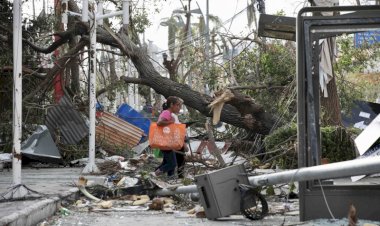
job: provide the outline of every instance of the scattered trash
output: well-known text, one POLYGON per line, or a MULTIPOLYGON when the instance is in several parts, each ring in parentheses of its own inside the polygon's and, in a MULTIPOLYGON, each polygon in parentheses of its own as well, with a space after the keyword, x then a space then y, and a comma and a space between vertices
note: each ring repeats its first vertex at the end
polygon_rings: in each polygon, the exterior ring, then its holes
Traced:
POLYGON ((145 195, 140 195, 142 196, 136 196, 137 200, 132 203, 133 206, 143 205, 149 202, 150 200, 149 196, 145 195))
POLYGON ((126 160, 125 159, 124 157, 116 155, 112 155, 114 156, 105 157, 105 160, 117 162, 122 161, 126 160))
POLYGON ((123 177, 117 184, 118 187, 131 187, 137 184, 139 180, 137 178, 127 177, 123 177))
POLYGON ((174 212, 172 208, 164 208, 163 211, 167 214, 173 214, 174 212))
POLYGON ((12 161, 12 154, 10 153, 0 153, 0 161, 9 162, 7 161, 12 161))
POLYGON ((40 161, 50 163, 62 163, 63 161, 59 151, 52 138, 49 131, 45 125, 39 125, 36 130, 26 141, 22 143, 21 151, 23 155, 29 158, 40 161))
POLYGON ((206 218, 206 214, 204 208, 202 206, 198 205, 194 208, 194 213, 197 218, 206 218))
POLYGON ((153 199, 151 204, 149 204, 149 209, 152 210, 163 210, 164 205, 164 201, 163 198, 155 198, 153 199))
POLYGON ((139 155, 143 153, 143 151, 147 149, 149 145, 149 141, 145 141, 145 142, 139 144, 133 147, 131 150, 133 152, 137 155, 139 155))
POLYGON ((55 140, 59 139, 63 144, 76 144, 85 137, 87 136, 88 132, 88 127, 85 122, 81 115, 74 107, 70 99, 65 95, 60 99, 59 104, 48 108, 48 111, 46 119, 46 125, 50 132, 52 136, 55 140))
POLYGON ((101 207, 103 209, 110 209, 113 205, 112 201, 101 201, 98 205, 98 207, 101 207))
POLYGON ((122 208, 118 208, 102 209, 94 208, 90 211, 97 212, 120 212, 137 211, 145 211, 149 210, 149 207, 135 206, 127 206, 129 207, 122 208))
POLYGON ((131 166, 129 161, 124 161, 126 162, 119 162, 120 167, 125 170, 130 171, 135 171, 137 168, 133 166, 131 166))
POLYGON ((151 121, 138 112, 126 103, 123 103, 118 109, 115 115, 116 115, 120 118, 136 126, 144 131, 145 135, 142 139, 143 142, 146 138, 146 135, 149 134, 149 129, 151 121))
POLYGON ((92 195, 87 191, 85 187, 87 183, 87 179, 83 178, 85 177, 80 177, 78 181, 78 187, 81 192, 88 198, 96 202, 102 201, 100 199, 92 195))
POLYGON ((70 214, 70 210, 66 209, 68 208, 61 207, 59 210, 60 214, 64 216, 68 216, 70 214))
MULTIPOLYGON (((10 153, 0 153, 0 171, 2 171, 6 165, 10 165, 12 161, 12 154, 10 153)), ((9 170, 9 167, 8 168, 9 170)))
POLYGON ((126 121, 111 114, 107 112, 103 112, 102 116, 99 118, 100 120, 99 124, 96 128, 96 138, 97 142, 106 144, 111 146, 124 147, 128 147, 126 146, 132 147, 136 146, 139 142, 144 133, 143 130, 131 124, 126 121))
MULTIPOLYGON (((88 162, 88 158, 82 158, 80 159, 72 160, 70 163, 71 165, 75 165, 79 167, 81 167, 86 166, 86 165, 88 162)), ((107 160, 96 158, 95 161, 96 164, 104 163, 107 160)))

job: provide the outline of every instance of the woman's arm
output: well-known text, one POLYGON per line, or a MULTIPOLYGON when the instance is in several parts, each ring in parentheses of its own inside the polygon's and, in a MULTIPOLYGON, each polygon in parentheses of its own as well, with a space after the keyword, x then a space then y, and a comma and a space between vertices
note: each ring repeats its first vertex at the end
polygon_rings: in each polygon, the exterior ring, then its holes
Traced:
POLYGON ((174 123, 174 119, 168 120, 163 119, 159 119, 157 122, 157 125, 160 126, 166 126, 170 124, 174 123))

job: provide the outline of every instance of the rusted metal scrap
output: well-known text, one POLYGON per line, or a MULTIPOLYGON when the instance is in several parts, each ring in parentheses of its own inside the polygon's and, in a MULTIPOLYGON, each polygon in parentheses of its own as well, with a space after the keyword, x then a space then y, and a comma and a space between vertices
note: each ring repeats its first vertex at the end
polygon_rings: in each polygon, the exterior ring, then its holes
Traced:
POLYGON ((98 126, 96 126, 96 136, 97 142, 104 143, 112 146, 127 147, 133 147, 137 145, 144 134, 143 130, 107 112, 103 112, 101 117, 99 118, 100 122, 98 126))

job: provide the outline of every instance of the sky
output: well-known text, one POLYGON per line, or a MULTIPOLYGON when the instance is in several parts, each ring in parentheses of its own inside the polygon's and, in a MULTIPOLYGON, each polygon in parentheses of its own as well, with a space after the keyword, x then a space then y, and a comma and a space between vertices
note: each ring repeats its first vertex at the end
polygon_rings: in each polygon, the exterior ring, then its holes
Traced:
MULTIPOLYGON (((167 49, 167 27, 160 26, 159 23, 162 18, 169 17, 174 9, 183 8, 179 0, 167 0, 161 2, 160 14, 150 14, 150 18, 153 24, 146 31, 145 35, 146 39, 152 41, 162 49, 167 49)), ((223 22, 227 21, 240 11, 244 10, 247 6, 247 0, 209 0, 209 13, 218 16, 223 22)), ((307 0, 265 0, 266 12, 268 14, 275 14, 280 11, 283 10, 286 16, 296 17, 298 12, 302 7, 307 6, 307 0)), ((245 10, 240 15, 236 16, 232 22, 225 23, 225 27, 232 33, 236 35, 247 33, 248 30, 247 25, 247 14, 245 10)), ((197 9, 199 4, 201 12, 206 13, 206 0, 192 0, 192 4, 191 9, 197 9)), ((356 4, 356 0, 340 0, 339 5, 349 5, 356 4)), ((145 5, 149 4, 153 0, 146 0, 145 5)), ((325 2, 330 0, 321 0, 325 2)), ((187 4, 187 1, 182 1, 186 4, 187 4)))
MULTIPOLYGON (((180 0, 132 0, 133 4, 141 8, 144 2, 144 7, 149 8, 149 19, 153 24, 145 31, 145 38, 146 42, 151 41, 161 49, 167 49, 167 27, 159 26, 162 19, 171 15, 173 10, 176 9, 182 8, 180 0), (155 13, 155 9, 159 9, 159 13, 155 13)), ((209 0, 209 13, 218 16, 224 23, 226 29, 231 33, 238 36, 245 34, 249 31, 247 27, 247 13, 245 11, 235 17, 233 16, 243 10, 247 7, 247 0, 209 0)), ((284 10, 286 16, 295 17, 300 9, 306 4, 307 0, 265 0, 266 10, 266 14, 275 14, 281 10, 284 10)), ((49 0, 34 0, 35 4, 35 12, 37 16, 42 8, 44 1, 50 10, 54 1, 49 0)), ((33 8, 31 5, 33 1, 28 1, 23 3, 23 16, 25 17, 33 15, 33 8)), ((191 9, 195 9, 199 6, 203 14, 206 12, 206 0, 192 0, 192 4, 191 9)), ((340 5, 349 5, 355 3, 355 0, 340 0, 340 5)), ((187 0, 183 0, 183 4, 187 4, 187 0)), ((196 18, 193 16, 193 23, 196 18)))
MULTIPOLYGON (((209 14, 218 16, 223 22, 230 21, 224 24, 226 29, 235 35, 246 33, 248 32, 247 24, 247 14, 245 10, 236 17, 233 16, 243 10, 247 7, 247 0, 209 0, 209 14), (231 21, 230 19, 234 17, 231 21)), ((159 22, 160 22, 162 18, 169 17, 172 13, 173 9, 177 9, 182 7, 179 0, 168 0, 162 2, 163 6, 159 14, 151 15, 152 26, 146 30, 145 38, 152 41, 162 49, 167 49, 167 27, 160 26, 159 22)), ((298 11, 303 5, 305 1, 299 0, 266 0, 266 14, 274 14, 281 10, 285 11, 286 15, 291 16, 295 16, 298 11)), ((192 4, 191 9, 195 9, 198 8, 197 1, 203 14, 206 13, 206 0, 192 0, 192 4)), ((196 18, 192 17, 193 23, 196 18)), ((187 4, 186 0, 183 4, 187 4)))

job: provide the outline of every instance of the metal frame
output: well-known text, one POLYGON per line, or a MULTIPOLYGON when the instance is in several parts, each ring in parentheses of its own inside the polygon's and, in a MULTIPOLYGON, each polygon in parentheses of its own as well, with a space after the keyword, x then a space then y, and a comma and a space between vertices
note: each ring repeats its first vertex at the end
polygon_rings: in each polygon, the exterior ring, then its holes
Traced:
POLYGON ((278 16, 276 15, 260 14, 258 28, 258 35, 262 37, 266 37, 280 39, 295 41, 296 41, 296 18, 292 17, 278 16))
MULTIPOLYGON (((298 95, 297 99, 298 103, 297 109, 298 113, 297 119, 298 123, 298 168, 319 165, 321 157, 320 140, 320 127, 319 123, 320 119, 319 110, 320 106, 318 77, 319 73, 319 39, 334 37, 343 33, 352 33, 376 29, 380 29, 380 6, 342 6, 338 7, 309 7, 301 9, 297 17, 297 77, 298 95), (336 16, 309 16, 305 13, 312 13, 333 12, 355 12, 336 16)), ((323 185, 323 190, 332 213, 338 218, 347 217, 349 205, 353 203, 359 213, 359 217, 363 219, 380 220, 380 206, 376 204, 380 202, 380 185, 331 185, 323 185), (375 205, 368 205, 372 203, 375 205)), ((322 194, 321 186, 315 181, 299 182, 300 198, 300 220, 307 220, 319 218, 331 218, 331 217, 322 194)))

